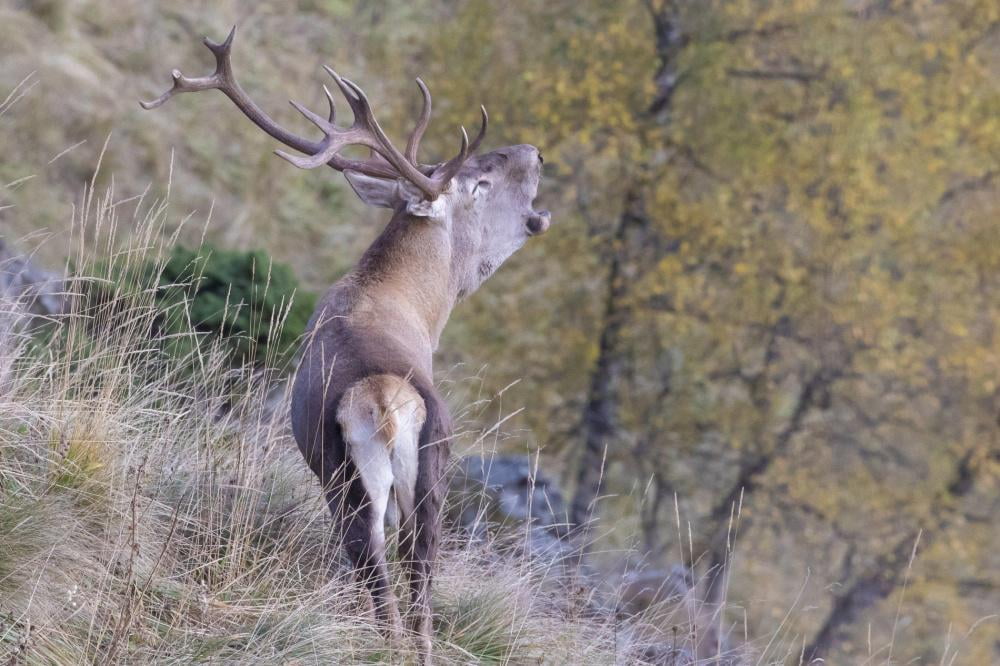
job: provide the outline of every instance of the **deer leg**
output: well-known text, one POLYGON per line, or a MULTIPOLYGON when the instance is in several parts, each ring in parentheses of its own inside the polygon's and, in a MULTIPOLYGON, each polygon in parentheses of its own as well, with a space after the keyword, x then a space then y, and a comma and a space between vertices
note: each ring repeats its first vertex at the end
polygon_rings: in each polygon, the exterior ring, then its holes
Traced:
MULTIPOLYGON (((375 527, 376 516, 371 503, 352 512, 345 522, 343 532, 343 547, 351 562, 356 579, 363 583, 369 593, 376 621, 384 628, 388 638, 396 640, 402 636, 402 624, 397 602, 391 587, 388 568, 385 556, 385 541, 381 530, 375 527)), ((380 527, 383 518, 378 517, 377 521, 380 527)))
MULTIPOLYGON (((356 579, 361 580, 357 570, 359 562, 363 564, 365 560, 366 527, 362 518, 355 515, 358 511, 349 507, 361 505, 366 501, 360 481, 344 480, 326 491, 327 504, 341 538, 341 546, 348 555, 351 565, 352 573, 356 579), (349 548, 347 544, 356 544, 355 548, 349 548)), ((367 584, 359 603, 359 613, 375 618, 375 608, 372 595, 367 584)), ((339 572, 331 571, 334 577, 340 576, 339 572)))
POLYGON ((342 525, 343 535, 343 546, 351 561, 355 574, 371 593, 376 619, 385 626, 391 639, 398 639, 402 633, 402 625, 396 599, 391 588, 385 553, 384 519, 392 485, 391 463, 385 445, 376 437, 365 437, 363 433, 352 432, 348 430, 345 434, 350 459, 357 471, 357 476, 351 485, 360 486, 352 489, 342 525))
MULTIPOLYGON (((440 466, 436 464, 425 464, 425 457, 439 455, 434 445, 419 451, 420 471, 415 484, 414 501, 401 524, 400 552, 407 569, 410 588, 409 627, 418 638, 422 655, 422 663, 429 664, 433 632, 430 594, 434 567, 437 555, 440 527, 440 513, 443 493, 440 487, 440 466)), ((401 505, 401 513, 406 509, 401 505)))
POLYGON ((377 611, 381 609, 395 632, 401 630, 398 606, 389 585, 385 560, 385 538, 384 525, 388 503, 391 497, 405 516, 412 514, 413 498, 418 468, 418 439, 424 420, 424 401, 406 380, 393 375, 372 375, 352 385, 338 408, 338 418, 347 446, 348 456, 357 469, 370 509, 365 529, 356 530, 369 539, 366 549, 358 551, 360 560, 367 554, 375 569, 370 585, 377 611))

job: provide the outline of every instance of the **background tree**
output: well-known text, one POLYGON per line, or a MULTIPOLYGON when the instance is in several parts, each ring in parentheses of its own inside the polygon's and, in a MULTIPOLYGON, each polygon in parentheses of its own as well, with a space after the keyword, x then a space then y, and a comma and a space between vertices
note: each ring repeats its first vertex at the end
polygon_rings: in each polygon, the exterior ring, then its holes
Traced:
MULTIPOLYGON (((575 492, 574 521, 597 515, 595 566, 620 566, 601 552, 638 536, 648 563, 694 565, 719 638, 747 616, 750 638, 780 633, 830 660, 852 662, 868 655, 867 627, 876 650, 893 639, 896 659, 948 660, 957 648, 970 663, 990 663, 997 650, 982 628, 950 644, 943 638, 950 623, 958 637, 995 610, 999 567, 991 516, 999 511, 997 448, 1000 247, 995 241, 1000 194, 1000 7, 990 0, 708 1, 394 2, 309 1, 292 5, 231 0, 202 7, 81 1, 0 10, 0 88, 10 90, 34 69, 39 83, 4 122, 12 127, 0 170, 0 218, 5 236, 65 227, 69 205, 113 127, 99 182, 115 181, 123 223, 148 182, 172 179, 171 202, 177 211, 213 211, 207 237, 223 247, 265 247, 315 290, 335 280, 377 232, 382 215, 360 210, 330 174, 296 172, 271 156, 267 138, 234 129, 226 100, 181 101, 170 115, 141 115, 133 100, 161 88, 164 60, 196 72, 206 65, 200 35, 222 35, 233 21, 241 22, 240 60, 246 86, 284 123, 302 122, 282 105, 288 96, 318 107, 321 61, 363 83, 392 135, 402 135, 420 100, 410 79, 422 75, 435 94, 435 120, 423 148, 427 161, 454 151, 455 129, 480 102, 491 111, 490 145, 533 142, 546 153, 546 177, 539 203, 554 210, 553 230, 520 253, 450 322, 440 361, 457 407, 501 394, 502 448, 535 454, 575 492)), ((497 420, 493 408, 469 414, 474 428, 497 420)))

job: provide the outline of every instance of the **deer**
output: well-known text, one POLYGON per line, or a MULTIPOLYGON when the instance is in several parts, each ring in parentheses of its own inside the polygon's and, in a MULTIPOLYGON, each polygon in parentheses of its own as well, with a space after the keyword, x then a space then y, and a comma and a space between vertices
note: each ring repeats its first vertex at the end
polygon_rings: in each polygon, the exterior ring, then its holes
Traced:
POLYGON ((291 423, 294 437, 306 463, 319 480, 352 569, 386 638, 394 643, 405 637, 399 606, 388 575, 385 524, 394 520, 398 523, 398 549, 409 583, 408 630, 417 642, 422 663, 430 663, 432 635, 431 585, 442 532, 441 513, 453 430, 449 408, 434 384, 433 356, 453 308, 486 280, 529 239, 549 229, 551 213, 534 208, 544 160, 538 147, 516 144, 476 155, 487 130, 488 114, 482 105, 480 131, 471 142, 463 126, 459 152, 445 162, 422 164, 418 159, 419 144, 431 118, 432 98, 426 83, 416 78, 423 106, 402 152, 392 143, 376 119, 367 96, 359 86, 324 65, 353 113, 353 125, 337 126, 333 93, 323 85, 329 108, 326 118, 291 100, 292 106, 321 131, 322 139, 301 137, 280 126, 247 95, 235 78, 231 58, 236 26, 222 43, 203 40, 217 61, 214 74, 190 78, 173 69, 173 86, 153 101, 140 103, 147 110, 159 107, 176 94, 219 89, 258 128, 301 155, 275 150, 276 154, 300 169, 311 169, 326 165, 342 173, 357 196, 368 205, 391 209, 392 217, 352 270, 331 286, 318 303, 305 334, 291 396, 291 423), (349 157, 340 153, 347 145, 367 148, 368 158, 349 157))

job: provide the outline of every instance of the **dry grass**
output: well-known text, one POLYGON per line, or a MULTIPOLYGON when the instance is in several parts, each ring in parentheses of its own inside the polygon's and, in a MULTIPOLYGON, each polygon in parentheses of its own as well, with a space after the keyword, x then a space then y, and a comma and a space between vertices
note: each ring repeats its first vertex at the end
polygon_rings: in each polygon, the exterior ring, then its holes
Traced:
MULTIPOLYGON (((79 298, 69 313, 32 332, 20 303, 3 303, 0 361, 0 661, 18 663, 162 663, 219 662, 364 663, 405 662, 413 655, 389 652, 369 616, 359 608, 359 590, 338 562, 338 546, 318 488, 291 438, 285 415, 287 395, 274 400, 272 379, 255 369, 227 367, 221 354, 207 349, 182 362, 167 357, 154 335, 151 289, 84 309, 79 298)), ((560 588, 555 573, 528 561, 501 557, 486 543, 453 542, 443 556, 435 592, 438 660, 443 663, 613 663, 621 651, 611 619, 573 613, 569 603, 553 596, 560 588)), ((116 256, 125 263, 158 256, 172 238, 163 231, 166 206, 158 200, 141 204, 133 220, 119 221, 113 190, 98 198, 90 188, 75 215, 72 264, 83 274, 98 272, 98 257, 116 256)), ((82 291, 83 281, 70 282, 69 291, 82 291)))

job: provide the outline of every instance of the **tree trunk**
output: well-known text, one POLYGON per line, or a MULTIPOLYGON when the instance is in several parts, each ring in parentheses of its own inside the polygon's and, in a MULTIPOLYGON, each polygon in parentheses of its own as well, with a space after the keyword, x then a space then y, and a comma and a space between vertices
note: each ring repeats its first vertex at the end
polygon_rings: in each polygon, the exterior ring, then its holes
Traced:
POLYGON ((714 507, 710 515, 710 523, 715 528, 707 546, 709 566, 704 579, 705 590, 704 599, 707 604, 719 604, 725 589, 725 577, 730 551, 729 535, 732 518, 746 495, 754 491, 763 476, 771 466, 785 451, 793 438, 802 428, 806 416, 838 374, 819 370, 808 378, 803 386, 789 420, 776 436, 773 446, 766 454, 759 453, 751 457, 742 465, 737 478, 723 498, 714 507))
POLYGON ((628 281, 624 274, 626 265, 630 260, 630 235, 633 230, 642 230, 648 226, 648 221, 638 208, 641 204, 641 196, 631 189, 626 195, 625 209, 615 230, 608 284, 600 335, 597 361, 591 377, 583 420, 583 449, 578 464, 576 487, 570 509, 570 520, 574 526, 586 526, 593 516, 595 502, 600 492, 605 451, 614 436, 618 402, 617 386, 623 366, 621 338, 623 326, 627 317, 628 281))
POLYGON ((909 569, 921 540, 925 549, 930 542, 948 528, 958 511, 957 502, 972 491, 977 471, 974 461, 975 451, 970 449, 957 463, 954 480, 940 493, 933 504, 937 509, 931 523, 925 530, 913 530, 900 539, 892 549, 877 558, 872 565, 836 598, 826 618, 804 651, 805 663, 810 663, 825 656, 840 642, 845 638, 850 627, 854 625, 876 604, 886 599, 907 580, 909 569))
MULTIPOLYGON (((582 421, 583 447, 578 463, 575 490, 570 509, 570 520, 573 526, 586 526, 595 514, 595 503, 600 494, 605 453, 614 438, 619 399, 617 388, 623 367, 622 331, 629 314, 628 298, 629 282, 635 278, 628 269, 645 248, 650 225, 645 209, 643 177, 638 177, 626 190, 623 209, 614 231, 606 295, 598 345, 598 357, 591 375, 582 421)), ((678 81, 676 70, 677 56, 687 41, 678 28, 678 9, 675 3, 667 2, 657 6, 649 1, 648 6, 652 20, 658 63, 654 79, 656 86, 655 94, 648 107, 636 113, 641 127, 666 124, 671 100, 678 81)), ((650 164, 637 165, 636 173, 645 174, 650 164)))

